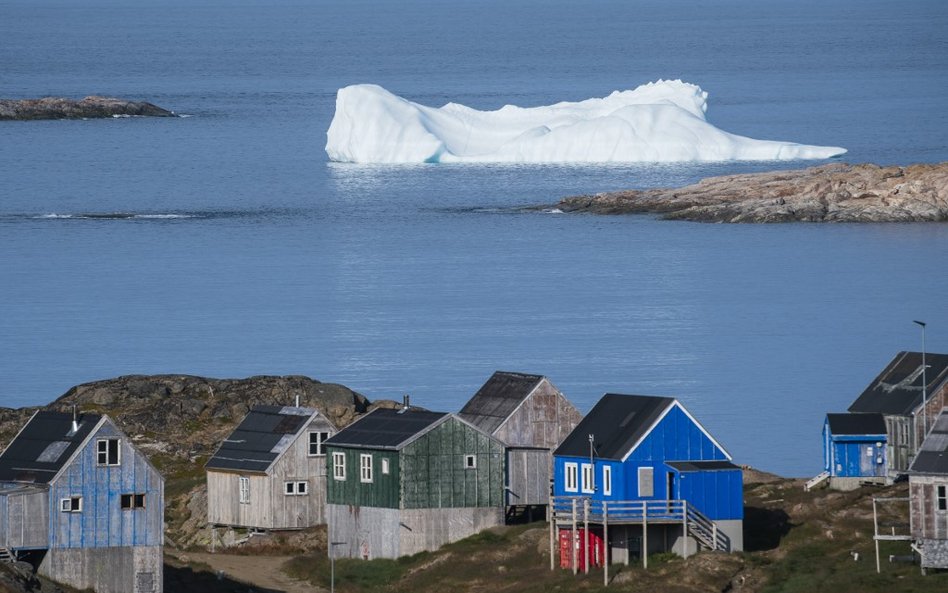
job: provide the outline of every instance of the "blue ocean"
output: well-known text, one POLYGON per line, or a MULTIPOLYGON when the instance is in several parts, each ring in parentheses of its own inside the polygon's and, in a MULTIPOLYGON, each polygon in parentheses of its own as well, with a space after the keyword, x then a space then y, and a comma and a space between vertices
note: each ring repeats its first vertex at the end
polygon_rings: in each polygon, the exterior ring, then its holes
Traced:
POLYGON ((916 319, 928 322, 927 350, 948 352, 947 224, 817 225, 722 225, 664 221, 648 216, 560 215, 516 210, 574 194, 686 184, 711 175, 803 167, 827 161, 611 166, 424 165, 386 167, 329 163, 324 149, 339 87, 372 82, 410 100, 434 107, 453 101, 481 109, 577 101, 661 79, 683 79, 709 92, 708 121, 721 129, 755 138, 847 147, 843 161, 900 164, 948 161, 948 3, 938 0, 599 0, 592 2, 553 0, 169 0, 0 0, 0 98, 109 95, 154 102, 187 118, 0 123, 0 406, 45 404, 78 383, 132 373, 169 373, 238 378, 258 374, 302 374, 350 386, 372 399, 411 397, 414 404, 455 412, 496 369, 545 374, 584 412, 605 392, 677 396, 740 463, 787 475, 813 475, 822 469, 820 430, 825 412, 844 410, 898 351, 922 348, 916 319))

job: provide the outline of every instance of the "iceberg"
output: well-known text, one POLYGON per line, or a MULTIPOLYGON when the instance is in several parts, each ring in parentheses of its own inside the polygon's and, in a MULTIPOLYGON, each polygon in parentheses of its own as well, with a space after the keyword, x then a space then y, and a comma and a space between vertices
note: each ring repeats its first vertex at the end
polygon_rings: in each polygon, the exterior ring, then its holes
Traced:
POLYGON ((698 86, 677 80, 659 80, 631 90, 616 91, 606 97, 527 108, 508 105, 494 111, 482 111, 451 102, 437 109, 409 101, 373 84, 351 85, 338 90, 335 113, 327 134, 326 151, 331 161, 357 163, 541 163, 680 162, 701 161, 825 159, 845 153, 846 149, 748 138, 723 131, 705 121, 708 94, 698 86))

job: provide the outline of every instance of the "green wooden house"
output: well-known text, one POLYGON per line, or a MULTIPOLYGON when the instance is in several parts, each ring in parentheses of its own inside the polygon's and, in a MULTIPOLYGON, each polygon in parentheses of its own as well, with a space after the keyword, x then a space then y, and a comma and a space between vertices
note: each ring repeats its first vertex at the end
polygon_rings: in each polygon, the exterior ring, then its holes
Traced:
POLYGON ((395 558, 437 548, 504 522, 504 446, 499 440, 452 414, 411 409, 376 409, 327 440, 327 518, 331 556, 356 558, 395 558))

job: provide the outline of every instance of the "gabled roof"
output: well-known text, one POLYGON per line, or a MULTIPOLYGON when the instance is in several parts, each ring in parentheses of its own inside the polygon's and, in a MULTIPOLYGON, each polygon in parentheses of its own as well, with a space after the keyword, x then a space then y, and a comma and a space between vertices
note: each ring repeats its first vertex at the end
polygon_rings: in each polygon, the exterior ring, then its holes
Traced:
POLYGON ((393 449, 398 450, 435 425, 451 415, 447 413, 412 409, 398 410, 378 408, 326 440, 326 445, 381 449, 393 449))
POLYGON ((50 482, 73 456, 103 419, 103 415, 84 413, 77 416, 78 431, 72 431, 73 415, 69 413, 46 411, 37 411, 21 430, 0 456, 0 481, 46 484, 50 482))
POLYGON ((536 388, 544 376, 501 371, 497 371, 488 380, 466 404, 459 413, 460 417, 489 434, 493 434, 536 388))
POLYGON ((675 402, 675 398, 648 396, 613 394, 605 394, 554 452, 554 455, 589 457, 590 449, 588 435, 594 434, 595 457, 620 460, 643 438, 655 423, 675 402))
MULTIPOLYGON (((909 352, 903 351, 896 355, 879 375, 849 407, 849 412, 880 413, 888 415, 909 415, 922 403, 922 354, 918 352, 909 352)), ((927 369, 924 374, 927 381, 927 392, 930 396, 948 377, 948 354, 926 353, 925 358, 927 369)))
POLYGON ((910 473, 948 475, 948 408, 944 408, 939 415, 933 427, 926 437, 910 468, 910 473))
POLYGON ((221 445, 204 467, 210 469, 266 473, 271 466, 295 440, 317 414, 315 409, 305 407, 265 405, 257 405, 247 415, 240 424, 221 445))
POLYGON ((829 413, 826 418, 832 435, 849 435, 854 436, 863 435, 884 436, 888 433, 883 415, 879 413, 829 413))

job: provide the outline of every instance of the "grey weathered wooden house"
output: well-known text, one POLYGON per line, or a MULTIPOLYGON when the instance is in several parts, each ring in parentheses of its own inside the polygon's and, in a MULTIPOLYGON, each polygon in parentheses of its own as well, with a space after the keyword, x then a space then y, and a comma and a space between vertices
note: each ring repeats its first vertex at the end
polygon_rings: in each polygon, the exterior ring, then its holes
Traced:
POLYGON ((552 481, 552 452, 572 431, 582 418, 580 413, 545 376, 499 371, 494 373, 460 411, 460 417, 501 441, 505 445, 506 463, 506 505, 508 509, 548 504, 552 481))
POLYGON ((314 408, 290 406, 259 405, 254 407, 221 445, 206 465, 208 498, 208 523, 212 526, 236 527, 257 530, 276 530, 299 529, 325 523, 326 463, 325 445, 327 441, 336 431, 335 426, 314 408))
POLYGON ((376 409, 329 439, 327 446, 330 467, 327 513, 330 553, 334 557, 363 558, 395 558, 437 548, 503 522, 504 451, 502 443, 485 432, 452 414, 411 409, 376 409))
POLYGON ((8 554, 33 562, 39 574, 79 589, 93 589, 99 593, 160 593, 163 589, 162 545, 163 541, 164 484, 162 476, 121 430, 106 415, 64 413, 39 411, 30 419, 0 456, 0 548, 8 554))
POLYGON ((887 452, 886 457, 889 477, 893 478, 906 473, 928 430, 943 407, 948 404, 948 354, 925 353, 926 367, 923 371, 922 353, 904 351, 897 354, 847 410, 853 413, 879 413, 883 415, 887 429, 887 452), (928 405, 923 407, 923 395, 928 405))
POLYGON ((922 568, 948 569, 948 407, 940 412, 912 464, 909 471, 910 497, 910 529, 914 542, 914 547, 920 554, 922 568))

